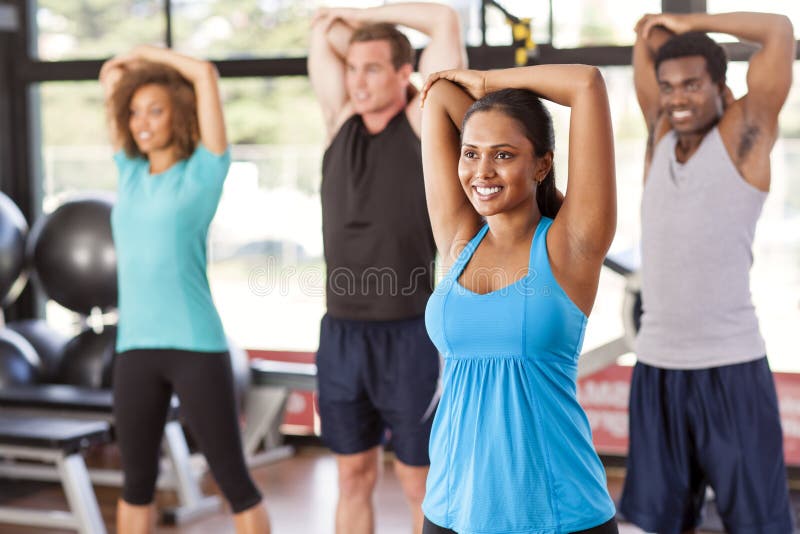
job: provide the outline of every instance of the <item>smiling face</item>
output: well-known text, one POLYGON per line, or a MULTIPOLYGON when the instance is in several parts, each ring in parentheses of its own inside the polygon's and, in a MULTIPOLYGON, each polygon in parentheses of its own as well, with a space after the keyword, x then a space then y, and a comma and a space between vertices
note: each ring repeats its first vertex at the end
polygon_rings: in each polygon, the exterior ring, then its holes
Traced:
POLYGON ((172 101, 168 89, 160 84, 147 84, 138 88, 131 98, 128 125, 130 132, 139 151, 146 156, 153 152, 168 149, 173 145, 172 111, 172 101))
POLYGON ((472 205, 481 216, 489 216, 518 209, 531 210, 536 209, 535 195, 537 182, 543 179, 552 165, 552 152, 536 158, 533 144, 526 136, 519 122, 501 111, 494 109, 473 113, 464 127, 458 171, 461 184, 472 205))
POLYGON ((352 42, 347 50, 345 82, 350 102, 357 114, 377 113, 405 103, 407 89, 412 68, 408 63, 396 69, 393 63, 390 43, 385 40, 352 42))
POLYGON ((712 127, 722 115, 721 83, 713 82, 707 68, 705 58, 698 55, 665 60, 660 64, 657 72, 660 94, 661 109, 666 113, 670 126, 679 134, 703 133, 712 127))

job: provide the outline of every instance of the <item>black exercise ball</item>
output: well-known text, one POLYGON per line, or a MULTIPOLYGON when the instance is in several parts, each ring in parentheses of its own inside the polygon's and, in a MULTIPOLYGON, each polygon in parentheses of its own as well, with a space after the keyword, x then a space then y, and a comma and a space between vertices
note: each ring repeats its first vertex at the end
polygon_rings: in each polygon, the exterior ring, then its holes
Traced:
POLYGON ((111 229, 110 218, 113 203, 108 196, 95 195, 69 201, 63 204, 53 212, 38 219, 33 226, 26 251, 44 291, 50 298, 67 308, 87 315, 95 306, 107 311, 117 305, 117 264, 111 229))
POLYGON ((249 363, 249 357, 246 351, 237 345, 228 337, 228 349, 231 360, 236 401, 241 410, 243 407, 246 393, 250 386, 251 380, 251 373, 249 363))
POLYGON ((28 225, 22 213, 12 200, 4 194, 0 193, 0 299, 3 305, 12 303, 23 289, 27 280, 25 272, 25 241, 28 230, 28 225))
POLYGON ((39 381, 46 383, 54 381, 58 372, 65 347, 69 338, 49 326, 44 319, 25 319, 6 324, 7 328, 19 334, 27 340, 35 350, 41 362, 39 381))
POLYGON ((83 331, 68 342, 64 349, 56 381, 59 383, 99 389, 111 388, 111 382, 117 330, 115 326, 105 326, 103 331, 99 334, 90 328, 83 331))
POLYGON ((0 388, 17 385, 35 384, 38 380, 38 369, 40 365, 40 361, 34 349, 28 341, 17 333, 8 329, 2 329, 0 333, 0 388))

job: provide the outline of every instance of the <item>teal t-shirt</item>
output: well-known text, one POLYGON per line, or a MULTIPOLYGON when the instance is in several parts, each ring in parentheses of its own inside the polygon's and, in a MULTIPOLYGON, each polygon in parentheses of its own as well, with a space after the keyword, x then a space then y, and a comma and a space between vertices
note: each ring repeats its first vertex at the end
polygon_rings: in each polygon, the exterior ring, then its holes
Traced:
POLYGON ((203 145, 199 145, 189 158, 178 162, 164 172, 150 175, 148 161, 142 158, 130 159, 122 150, 113 156, 119 171, 118 198, 112 212, 111 220, 118 265, 119 321, 116 348, 118 352, 139 348, 167 348, 208 352, 227 351, 227 344, 222 324, 213 302, 207 277, 206 245, 208 229, 217 208, 231 159, 229 149, 222 155, 211 154, 203 145))

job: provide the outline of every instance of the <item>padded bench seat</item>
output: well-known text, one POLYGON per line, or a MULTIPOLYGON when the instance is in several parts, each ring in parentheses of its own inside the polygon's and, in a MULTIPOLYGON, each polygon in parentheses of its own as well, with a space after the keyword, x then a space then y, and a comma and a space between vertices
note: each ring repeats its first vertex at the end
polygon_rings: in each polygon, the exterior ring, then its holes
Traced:
MULTIPOLYGON (((58 426, 59 421, 76 419, 89 424, 96 423, 113 428, 113 398, 111 390, 99 390, 66 385, 40 384, 0 388, 0 410, 5 413, 33 420, 48 418, 50 428, 67 428, 58 426)), ((162 511, 162 521, 173 524, 182 523, 216 512, 222 503, 218 496, 203 496, 199 481, 202 472, 195 470, 181 425, 178 419, 178 400, 173 396, 172 404, 164 430, 164 441, 163 446, 166 469, 162 469, 158 488, 176 490, 179 506, 162 511)), ((0 464, 0 476, 25 479, 58 481, 62 475, 50 465, 24 464, 6 461, 0 464)), ((122 486, 123 476, 119 470, 95 468, 88 471, 89 480, 99 485, 122 486)))
POLYGON ((0 523, 9 523, 30 526, 58 528, 70 528, 84 534, 102 534, 106 532, 97 501, 80 451, 88 446, 107 443, 111 440, 110 427, 107 422, 66 419, 59 417, 30 417, 1 413, 0 418, 0 458, 4 461, 33 461, 54 464, 69 505, 69 511, 55 510, 34 510, 0 505, 0 523))
MULTIPOLYGON (((72 414, 97 418, 110 419, 112 415, 113 405, 113 396, 111 390, 100 390, 69 385, 49 384, 40 384, 36 385, 23 385, 0 388, 0 407, 27 410, 42 410, 72 414)), ((178 415, 178 400, 173 396, 171 409, 168 418, 173 421, 178 415)))
POLYGON ((252 385, 257 386, 271 386, 284 387, 292 390, 317 391, 317 368, 315 364, 309 363, 283 362, 268 360, 255 360, 250 362, 252 385))

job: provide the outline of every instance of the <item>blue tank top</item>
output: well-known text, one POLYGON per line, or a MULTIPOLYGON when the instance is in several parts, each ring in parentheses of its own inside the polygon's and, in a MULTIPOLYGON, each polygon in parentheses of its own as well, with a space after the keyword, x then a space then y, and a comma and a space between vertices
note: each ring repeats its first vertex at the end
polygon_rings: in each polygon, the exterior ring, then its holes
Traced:
POLYGON ((206 272, 206 245, 208 229, 217 208, 230 162, 230 151, 216 156, 200 144, 189 158, 178 162, 162 173, 150 176, 148 160, 141 158, 129 159, 122 150, 114 155, 119 172, 118 199, 112 211, 112 230, 118 265, 119 324, 116 347, 118 352, 138 348, 167 348, 206 352, 218 352, 227 350, 226 336, 212 299, 206 272))
POLYGON ((426 325, 431 339, 444 356, 443 393, 434 420, 430 444, 430 465, 423 511, 432 522, 462 534, 520 533, 550 534, 573 532, 599 526, 615 515, 615 507, 607 491, 605 471, 593 447, 589 422, 576 398, 577 360, 581 350, 587 318, 557 283, 551 271, 545 239, 553 219, 542 217, 532 238, 528 274, 515 283, 487 294, 477 294, 460 285, 457 280, 488 230, 486 224, 467 245, 444 280, 437 287, 426 308, 426 325))

